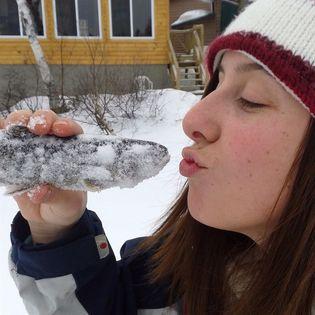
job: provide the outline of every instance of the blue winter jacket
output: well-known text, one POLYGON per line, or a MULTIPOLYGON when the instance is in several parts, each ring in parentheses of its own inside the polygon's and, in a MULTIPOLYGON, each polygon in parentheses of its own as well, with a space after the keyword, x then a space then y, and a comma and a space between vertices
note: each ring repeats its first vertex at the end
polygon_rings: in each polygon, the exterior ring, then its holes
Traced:
POLYGON ((10 253, 10 272, 15 282, 29 314, 34 315, 81 315, 85 314, 100 315, 173 315, 183 314, 179 303, 168 304, 166 293, 167 283, 162 283, 158 285, 150 285, 145 277, 148 267, 147 263, 151 253, 132 254, 132 250, 145 238, 134 239, 126 242, 121 249, 121 260, 117 261, 104 233, 100 220, 93 211, 86 210, 84 214, 65 239, 48 244, 32 244, 29 227, 26 221, 19 212, 14 219, 11 233, 12 249, 10 253))

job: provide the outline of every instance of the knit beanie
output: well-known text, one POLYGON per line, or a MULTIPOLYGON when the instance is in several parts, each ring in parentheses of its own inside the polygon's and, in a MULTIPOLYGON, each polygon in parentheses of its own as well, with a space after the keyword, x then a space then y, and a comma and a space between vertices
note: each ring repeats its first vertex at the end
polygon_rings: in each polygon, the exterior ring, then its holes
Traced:
POLYGON ((269 73, 296 99, 315 117, 315 0, 256 0, 243 11, 239 16, 234 19, 221 36, 218 37, 209 45, 206 62, 211 77, 218 65, 224 52, 228 50, 233 50, 241 52, 254 61, 259 64, 269 73))

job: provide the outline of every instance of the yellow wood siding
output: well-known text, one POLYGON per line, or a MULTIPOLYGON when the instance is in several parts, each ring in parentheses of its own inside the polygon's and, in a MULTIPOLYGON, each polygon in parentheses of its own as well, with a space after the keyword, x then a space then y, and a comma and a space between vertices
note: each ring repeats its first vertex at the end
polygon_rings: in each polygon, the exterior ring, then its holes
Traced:
MULTIPOLYGON (((54 23, 53 0, 43 0, 45 5, 46 38, 39 39, 47 59, 50 64, 92 64, 94 55, 96 64, 166 64, 169 62, 168 57, 168 48, 167 41, 169 34, 169 0, 154 0, 154 26, 153 28, 155 37, 151 39, 110 39, 110 16, 108 0, 101 0, 101 15, 102 39, 56 39, 54 23)), ((35 63, 34 57, 27 38, 0 38, 0 64, 30 64, 35 63)))

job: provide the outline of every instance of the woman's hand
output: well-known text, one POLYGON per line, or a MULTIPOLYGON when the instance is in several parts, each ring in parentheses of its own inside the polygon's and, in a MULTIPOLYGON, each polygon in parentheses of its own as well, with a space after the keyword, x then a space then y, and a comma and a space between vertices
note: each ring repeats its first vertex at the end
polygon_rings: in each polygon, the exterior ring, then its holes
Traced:
MULTIPOLYGON (((71 191, 61 190, 49 185, 40 185, 33 190, 13 197, 17 203, 23 217, 28 221, 34 243, 48 243, 56 240, 62 238, 73 225, 77 222, 84 212, 87 202, 87 193, 79 191, 71 191)), ((18 124, 28 127, 30 131, 37 135, 55 135, 59 137, 66 137, 76 135, 83 133, 82 127, 70 119, 62 118, 50 110, 39 110, 34 113, 26 110, 21 110, 12 113, 4 120, 0 118, 0 128, 6 128, 12 125, 18 124)))

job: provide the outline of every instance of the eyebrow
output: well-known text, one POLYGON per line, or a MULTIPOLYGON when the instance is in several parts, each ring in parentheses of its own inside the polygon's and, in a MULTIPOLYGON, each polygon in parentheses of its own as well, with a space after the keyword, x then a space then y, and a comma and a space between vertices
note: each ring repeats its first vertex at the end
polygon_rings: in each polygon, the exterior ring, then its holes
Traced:
MULTIPOLYGON (((263 71, 267 74, 270 75, 262 66, 256 63, 240 63, 242 64, 238 64, 234 69, 235 72, 240 73, 244 73, 254 71, 263 71)), ((225 73, 224 69, 221 63, 218 68, 219 72, 225 73)))

